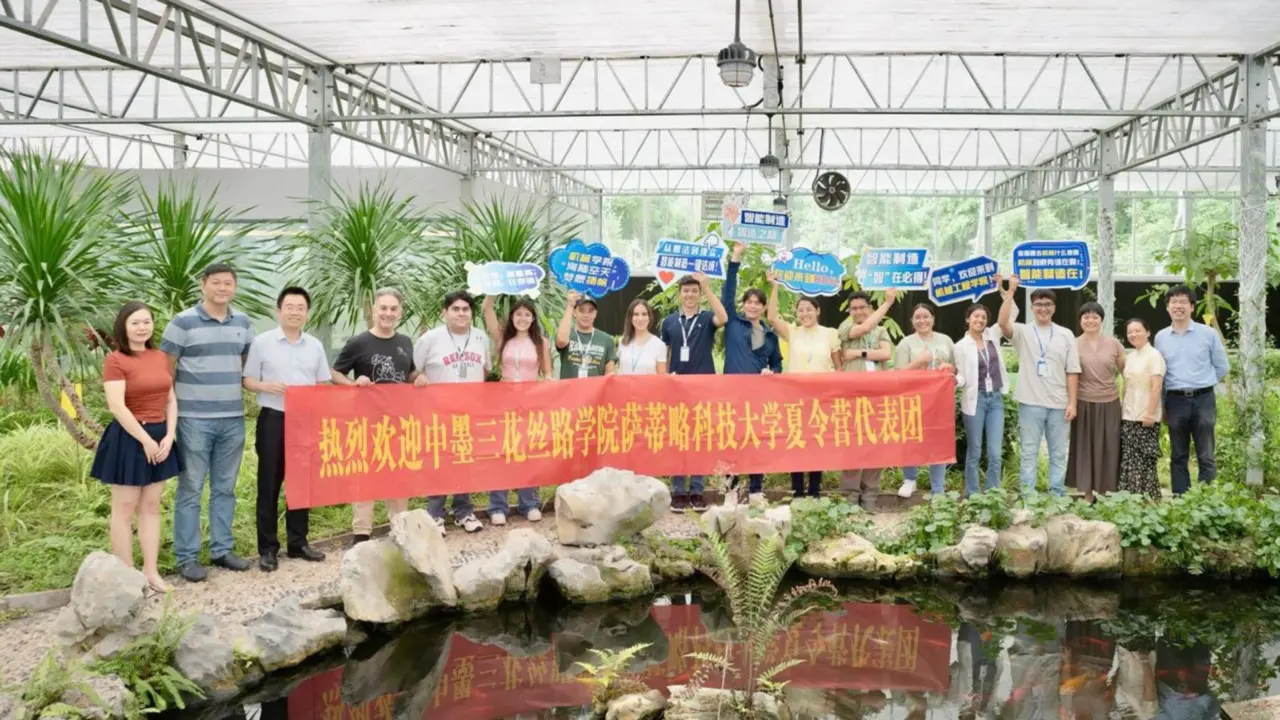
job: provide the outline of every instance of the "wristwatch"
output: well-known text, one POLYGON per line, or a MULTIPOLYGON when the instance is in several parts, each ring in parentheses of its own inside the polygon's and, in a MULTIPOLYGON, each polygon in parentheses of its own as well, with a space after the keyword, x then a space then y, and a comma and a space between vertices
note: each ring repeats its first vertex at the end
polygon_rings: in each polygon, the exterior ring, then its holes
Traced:
POLYGON ((867 358, 868 354, 868 350, 866 349, 862 349, 861 352, 861 358, 865 360, 867 358))

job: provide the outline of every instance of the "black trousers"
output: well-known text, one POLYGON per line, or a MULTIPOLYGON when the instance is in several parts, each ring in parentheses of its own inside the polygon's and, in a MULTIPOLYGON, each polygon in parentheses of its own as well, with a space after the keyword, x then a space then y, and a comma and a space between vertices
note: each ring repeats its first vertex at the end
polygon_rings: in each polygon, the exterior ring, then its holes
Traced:
MULTIPOLYGON (((278 537, 279 500, 285 477, 285 422, 284 413, 268 408, 261 408, 256 427, 255 446, 258 457, 257 518, 258 554, 278 553, 280 547, 278 537)), ((300 549, 306 545, 309 526, 309 509, 286 510, 285 516, 286 534, 289 549, 300 549)))

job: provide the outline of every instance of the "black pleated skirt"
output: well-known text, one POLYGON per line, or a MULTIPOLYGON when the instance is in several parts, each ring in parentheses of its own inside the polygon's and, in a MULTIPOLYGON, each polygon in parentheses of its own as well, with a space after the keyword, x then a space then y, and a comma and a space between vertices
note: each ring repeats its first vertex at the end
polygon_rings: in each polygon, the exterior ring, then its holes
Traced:
MULTIPOLYGON (((148 463, 142 444, 123 429, 118 422, 113 420, 105 430, 96 452, 90 472, 91 476, 107 484, 138 487, 164 481, 178 475, 183 466, 176 442, 167 458, 159 464, 148 463)), ((142 425, 143 429, 158 443, 165 435, 168 426, 162 422, 142 425)))

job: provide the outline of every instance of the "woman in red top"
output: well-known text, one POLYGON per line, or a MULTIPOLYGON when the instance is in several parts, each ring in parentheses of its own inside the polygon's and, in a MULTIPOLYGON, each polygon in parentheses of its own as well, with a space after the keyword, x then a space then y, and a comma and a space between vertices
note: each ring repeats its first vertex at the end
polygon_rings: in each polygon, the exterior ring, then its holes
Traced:
POLYGON ((152 345, 153 323, 151 312, 145 304, 136 301, 125 304, 116 317, 113 334, 117 350, 108 354, 104 362, 103 379, 108 408, 114 417, 99 442, 90 475, 110 485, 112 498, 110 532, 112 552, 129 566, 133 567, 132 522, 136 513, 138 520, 138 537, 143 557, 143 573, 153 591, 163 594, 171 590, 158 573, 157 562, 161 527, 160 504, 164 481, 179 474, 183 466, 175 444, 177 420, 177 403, 167 356, 152 345))

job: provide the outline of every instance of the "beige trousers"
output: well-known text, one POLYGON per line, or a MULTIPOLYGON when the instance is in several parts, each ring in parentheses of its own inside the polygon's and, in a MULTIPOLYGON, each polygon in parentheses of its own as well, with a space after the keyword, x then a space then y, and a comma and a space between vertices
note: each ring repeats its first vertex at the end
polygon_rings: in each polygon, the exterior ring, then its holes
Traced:
MULTIPOLYGON (((353 516, 352 533, 359 535, 370 535, 373 525, 375 503, 371 502, 353 503, 353 516)), ((392 518, 408 509, 408 499, 391 499, 383 501, 389 517, 392 518)))
POLYGON ((841 491, 849 496, 851 501, 856 502, 860 501, 864 507, 874 508, 876 497, 880 490, 880 486, 882 469, 876 469, 844 470, 841 474, 841 491))

